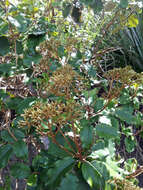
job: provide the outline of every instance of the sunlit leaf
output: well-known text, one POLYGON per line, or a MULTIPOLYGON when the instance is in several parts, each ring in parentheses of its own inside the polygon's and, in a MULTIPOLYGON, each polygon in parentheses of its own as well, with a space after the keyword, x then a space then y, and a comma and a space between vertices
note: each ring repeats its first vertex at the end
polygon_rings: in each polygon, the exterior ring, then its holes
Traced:
POLYGON ((131 15, 128 19, 128 22, 126 24, 127 26, 133 28, 131 27, 136 27, 139 23, 139 21, 135 15, 131 15))

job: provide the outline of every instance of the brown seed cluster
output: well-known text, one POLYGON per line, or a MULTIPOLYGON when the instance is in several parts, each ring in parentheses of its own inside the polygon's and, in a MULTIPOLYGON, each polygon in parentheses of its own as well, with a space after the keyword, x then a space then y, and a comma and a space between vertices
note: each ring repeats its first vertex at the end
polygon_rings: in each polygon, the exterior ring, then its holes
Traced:
POLYGON ((104 75, 104 76, 109 82, 109 90, 108 94, 106 98, 110 99, 118 97, 123 89, 126 87, 130 87, 135 84, 138 85, 142 84, 143 82, 143 73, 137 73, 129 66, 128 66, 124 68, 116 68, 112 70, 107 71, 104 75))
POLYGON ((53 129, 55 130, 55 128, 62 130, 66 124, 66 127, 68 124, 73 123, 81 118, 81 113, 79 105, 73 100, 70 100, 65 103, 55 102, 47 103, 47 104, 40 102, 38 102, 35 104, 30 108, 26 110, 25 111, 23 115, 22 115, 24 119, 23 121, 20 121, 20 126, 25 127, 31 128, 32 126, 36 128, 37 133, 38 133, 43 136, 43 135, 50 136, 56 135, 53 129))
POLYGON ((61 96, 67 98, 65 99, 70 99, 73 95, 78 94, 82 91, 84 87, 82 81, 82 77, 75 72, 70 65, 66 65, 61 67, 54 72, 47 85, 46 90, 47 91, 52 94, 56 95, 57 96, 61 96))
POLYGON ((115 179, 114 179, 109 182, 115 185, 115 189, 120 190, 140 190, 142 189, 138 187, 131 182, 127 180, 115 179))
POLYGON ((43 57, 37 67, 37 71, 43 71, 49 73, 50 71, 50 66, 51 66, 53 61, 57 61, 60 62, 61 60, 60 55, 59 57, 58 49, 60 46, 64 47, 65 52, 68 54, 70 54, 73 50, 77 41, 76 39, 70 37, 65 39, 60 40, 61 36, 57 35, 59 36, 59 38, 53 37, 50 38, 50 40, 47 40, 40 44, 40 48, 39 50, 43 57))
POLYGON ((132 66, 127 66, 124 68, 116 68, 112 70, 110 70, 103 75, 109 80, 114 80, 114 81, 124 85, 125 86, 129 86, 133 84, 134 83, 141 84, 143 81, 143 73, 137 73, 130 67, 132 66))

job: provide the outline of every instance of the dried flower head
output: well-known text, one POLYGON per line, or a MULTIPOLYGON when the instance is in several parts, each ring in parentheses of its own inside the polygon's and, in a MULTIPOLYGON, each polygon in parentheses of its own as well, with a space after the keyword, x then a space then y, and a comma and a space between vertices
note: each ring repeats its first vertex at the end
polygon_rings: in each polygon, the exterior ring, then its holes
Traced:
POLYGON ((109 80, 114 80, 115 82, 119 82, 119 83, 124 85, 125 86, 129 86, 133 84, 134 83, 141 84, 143 81, 143 74, 141 73, 137 73, 130 67, 132 66, 127 66, 124 68, 116 68, 112 70, 110 70, 104 74, 104 78, 105 77, 109 80))
POLYGON ((59 64, 61 61, 61 59, 59 55, 59 47, 64 47, 64 49, 67 55, 71 53, 74 49, 75 52, 75 45, 77 42, 76 38, 68 37, 65 39, 59 39, 62 37, 58 35, 60 37, 58 38, 52 37, 49 39, 40 44, 40 48, 39 46, 38 50, 41 54, 42 56, 42 60, 41 58, 40 64, 37 65, 37 73, 42 71, 45 72, 50 73, 50 68, 52 65, 53 60, 55 62, 56 60, 59 64))
POLYGON ((125 180, 117 179, 116 178, 112 180, 108 183, 110 183, 114 184, 116 188, 114 189, 121 190, 140 190, 142 189, 138 187, 131 182, 127 180, 123 179, 125 180))
POLYGON ((115 68, 112 70, 107 71, 104 75, 104 76, 109 82, 109 88, 110 88, 109 92, 107 96, 107 98, 111 98, 118 97, 123 89, 126 87, 130 87, 134 85, 135 83, 138 86, 143 83, 143 73, 137 73, 129 66, 128 66, 124 68, 115 68))
POLYGON ((48 92, 57 96, 62 96, 66 98, 66 99, 70 99, 74 94, 79 94, 84 87, 82 81, 82 77, 75 72, 70 65, 66 65, 61 67, 55 71, 50 79, 46 89, 48 92))
POLYGON ((42 136, 45 135, 49 136, 55 135, 53 129, 53 128, 57 127, 61 129, 63 129, 65 124, 66 125, 72 122, 74 122, 80 119, 81 118, 81 114, 80 107, 74 100, 70 100, 65 103, 53 102, 45 104, 46 103, 38 102, 35 104, 30 108, 25 110, 24 114, 22 115, 24 120, 19 122, 22 127, 32 127, 32 126, 36 128, 37 133, 41 134, 42 136))

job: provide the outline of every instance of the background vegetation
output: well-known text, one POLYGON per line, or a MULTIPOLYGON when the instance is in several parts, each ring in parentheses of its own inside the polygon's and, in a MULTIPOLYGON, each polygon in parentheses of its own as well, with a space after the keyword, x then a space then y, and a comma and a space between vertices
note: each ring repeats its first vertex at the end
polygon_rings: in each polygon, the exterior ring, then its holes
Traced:
POLYGON ((133 190, 141 189, 143 185, 141 178, 143 171, 142 133, 143 117, 143 72, 143 59, 142 46, 143 42, 142 29, 142 2, 137 1, 120 0, 120 2, 95 0, 76 0, 72 1, 66 0, 24 0, 18 1, 2 0, 0 6, 0 130, 0 190, 48 190, 93 190, 133 190))

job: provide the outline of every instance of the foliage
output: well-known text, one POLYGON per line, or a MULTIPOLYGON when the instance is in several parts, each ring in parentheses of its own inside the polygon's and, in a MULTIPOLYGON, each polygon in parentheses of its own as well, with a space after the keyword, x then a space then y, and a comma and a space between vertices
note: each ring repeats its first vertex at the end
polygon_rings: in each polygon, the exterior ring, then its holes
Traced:
MULTIPOLYGON (((120 142, 122 136, 124 136, 125 147, 127 152, 133 152, 137 145, 136 138, 137 134, 136 131, 141 128, 138 134, 142 133, 143 113, 139 108, 142 104, 139 99, 142 98, 142 83, 143 78, 142 73, 137 73, 129 66, 122 68, 115 68, 106 72, 100 76, 99 68, 98 64, 106 50, 102 48, 101 38, 105 38, 105 34, 101 31, 106 24, 106 29, 113 25, 112 30, 117 28, 113 26, 117 16, 115 10, 113 15, 101 18, 104 11, 104 3, 101 1, 89 1, 83 0, 71 2, 54 0, 48 1, 24 0, 15 5, 8 0, 2 2, 0 6, 0 54, 1 58, 0 71, 1 75, 0 82, 0 114, 1 118, 0 147, 0 169, 4 169, 9 166, 8 181, 12 178, 18 179, 25 179, 27 184, 27 189, 43 190, 86 189, 84 190, 97 189, 135 189, 137 184, 134 178, 141 173, 141 169, 137 170, 137 161, 133 159, 127 160, 122 160, 116 153, 116 147, 120 142), (95 30, 94 26, 98 27, 96 33, 95 30), (30 151, 31 146, 35 152, 30 151), (124 168, 120 166, 123 164, 124 168)), ((116 3, 115 9, 119 11, 128 7, 128 1, 121 0, 120 4, 116 3)), ((5 179, 2 189, 7 188, 5 179)))
MULTIPOLYGON (((127 14, 124 13, 120 14, 119 21, 122 24, 118 24, 113 31, 113 40, 115 36, 115 41, 113 42, 109 42, 110 45, 112 43, 113 46, 118 46, 118 49, 115 49, 113 53, 113 51, 109 53, 109 57, 111 57, 112 54, 112 58, 110 58, 110 60, 112 59, 113 61, 112 65, 110 62, 110 66, 113 65, 117 67, 123 67, 127 65, 131 65, 135 71, 140 72, 142 72, 143 71, 142 60, 143 55, 142 54, 142 40, 143 42, 142 31, 143 24, 142 21, 142 15, 143 17, 142 9, 136 6, 137 7, 130 8, 128 14, 126 13, 127 14), (126 16, 126 20, 125 18, 126 16)), ((107 60, 107 65, 109 65, 108 61, 107 60)))
POLYGON ((142 45, 143 41, 142 30, 143 25, 142 20, 142 13, 143 15, 142 11, 138 16, 139 23, 133 27, 127 28, 123 31, 122 30, 121 36, 123 33, 124 37, 124 44, 122 39, 121 44, 123 47, 123 49, 125 53, 125 56, 127 53, 129 58, 129 62, 134 68, 134 69, 140 72, 142 72, 143 71, 142 60, 143 55, 142 54, 142 45), (135 63, 137 64, 134 64, 135 63))

